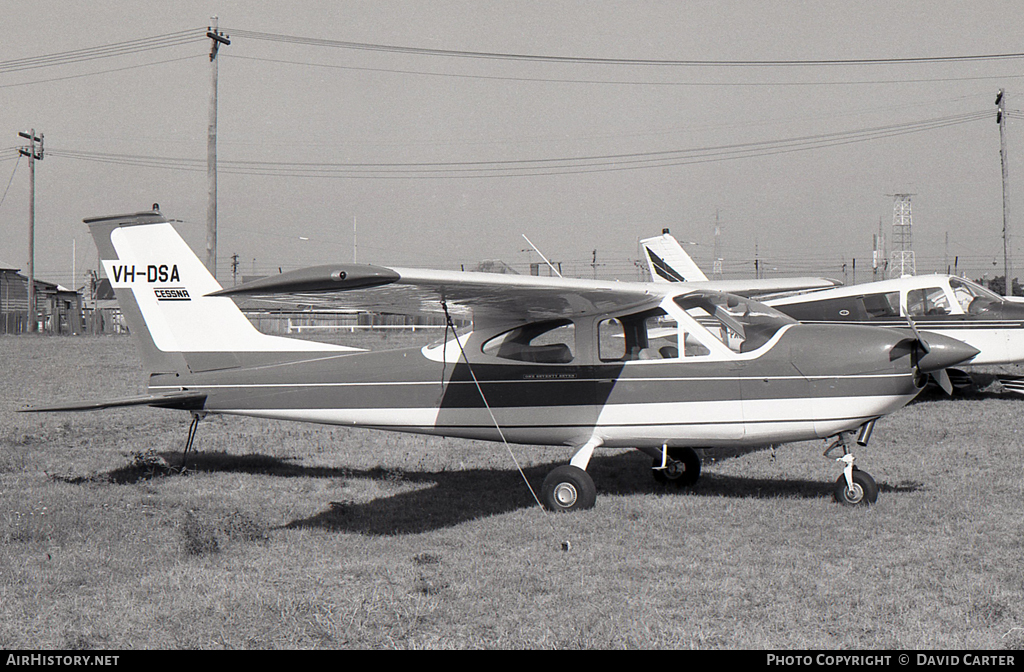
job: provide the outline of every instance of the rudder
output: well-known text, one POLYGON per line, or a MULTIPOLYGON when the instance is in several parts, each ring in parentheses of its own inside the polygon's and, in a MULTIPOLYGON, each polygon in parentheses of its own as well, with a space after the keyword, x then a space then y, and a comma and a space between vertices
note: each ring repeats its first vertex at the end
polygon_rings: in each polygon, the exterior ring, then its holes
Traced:
POLYGON ((135 338, 147 373, 183 375, 196 370, 195 362, 211 359, 203 353, 348 350, 344 347, 261 334, 229 298, 205 296, 222 288, 165 217, 155 210, 138 213, 86 219, 98 249, 101 263, 114 291, 131 333, 135 338))

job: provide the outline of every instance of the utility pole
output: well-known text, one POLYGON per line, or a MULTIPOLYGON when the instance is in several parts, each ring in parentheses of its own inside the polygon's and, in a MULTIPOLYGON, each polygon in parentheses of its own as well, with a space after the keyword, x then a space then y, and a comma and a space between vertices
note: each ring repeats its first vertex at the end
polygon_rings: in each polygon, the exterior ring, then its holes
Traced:
POLYGON ((872 274, 872 281, 877 281, 879 250, 879 238, 878 234, 873 234, 873 243, 872 266, 873 271, 872 274))
POLYGON ((28 281, 28 332, 35 332, 37 324, 34 265, 35 215, 35 161, 43 159, 43 135, 36 136, 35 129, 32 129, 30 133, 19 132, 19 136, 30 141, 30 147, 18 149, 20 154, 29 158, 30 176, 29 240, 28 281))
POLYGON ((882 219, 880 216, 879 221, 878 234, 874 235, 873 268, 872 281, 878 280, 880 275, 883 279, 886 275, 887 261, 887 255, 885 249, 885 242, 882 225, 882 219))
POLYGON ((722 264, 723 260, 721 249, 720 234, 719 209, 716 209, 715 217, 714 236, 714 248, 713 279, 721 279, 723 274, 722 264))
POLYGON ((206 35, 211 39, 210 61, 211 65, 211 93, 209 111, 208 140, 208 197, 207 220, 207 252, 206 265, 210 273, 216 278, 217 242, 217 158, 216 149, 217 137, 218 53, 220 44, 229 45, 230 42, 225 35, 218 30, 218 20, 215 15, 206 35))
POLYGON ((1009 222, 1008 177, 1008 166, 1005 133, 1006 120, 1007 116, 1004 109, 1004 89, 999 89, 995 102, 997 110, 996 120, 1000 131, 1000 151, 1002 180, 1003 214, 1004 262, 1005 296, 1012 296, 1012 267, 1009 222))

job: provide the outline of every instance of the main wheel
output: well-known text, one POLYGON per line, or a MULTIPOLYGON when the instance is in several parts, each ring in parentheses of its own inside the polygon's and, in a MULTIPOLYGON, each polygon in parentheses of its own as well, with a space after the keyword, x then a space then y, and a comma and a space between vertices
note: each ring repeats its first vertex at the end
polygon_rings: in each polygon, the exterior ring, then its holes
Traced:
POLYGON ((592 479, 586 471, 571 465, 564 465, 556 468, 550 472, 543 482, 541 498, 545 507, 552 511, 571 511, 592 508, 596 502, 596 488, 592 479))
POLYGON ((652 464, 654 478, 656 482, 664 484, 672 484, 682 487, 693 486, 699 478, 701 470, 701 460, 698 454, 691 448, 669 448, 668 452, 669 462, 665 469, 659 469, 661 462, 661 458, 655 458, 652 464))
POLYGON ((835 501, 848 506, 867 505, 872 504, 877 500, 878 488, 872 477, 866 472, 854 468, 852 475, 853 487, 848 489, 845 475, 841 475, 836 482, 833 494, 835 501))

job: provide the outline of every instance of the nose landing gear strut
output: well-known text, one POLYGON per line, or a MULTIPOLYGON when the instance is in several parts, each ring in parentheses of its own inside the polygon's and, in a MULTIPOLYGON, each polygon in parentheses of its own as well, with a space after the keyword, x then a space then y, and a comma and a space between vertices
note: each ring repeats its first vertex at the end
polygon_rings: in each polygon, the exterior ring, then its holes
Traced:
POLYGON ((827 456, 834 450, 841 447, 844 454, 836 460, 844 464, 843 473, 836 481, 833 492, 833 496, 836 502, 848 506, 867 505, 872 504, 877 500, 878 492, 878 487, 871 475, 857 468, 854 464, 855 457, 850 451, 850 446, 855 443, 866 447, 875 423, 874 419, 861 427, 855 441, 853 432, 844 432, 839 434, 836 439, 825 451, 822 455, 827 456))

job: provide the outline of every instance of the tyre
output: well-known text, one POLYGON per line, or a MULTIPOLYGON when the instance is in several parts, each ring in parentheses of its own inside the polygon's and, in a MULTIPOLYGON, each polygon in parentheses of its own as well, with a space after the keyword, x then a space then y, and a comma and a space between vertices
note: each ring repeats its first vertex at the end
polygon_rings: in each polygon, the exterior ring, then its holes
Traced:
POLYGON ((665 469, 659 469, 662 461, 657 458, 652 462, 653 476, 656 482, 664 484, 672 484, 682 487, 693 486, 699 478, 701 470, 701 460, 698 454, 691 448, 670 448, 668 452, 669 464, 665 469))
POLYGON ((546 508, 552 511, 572 511, 592 508, 596 502, 596 488, 592 479, 587 472, 572 465, 563 465, 552 470, 544 480, 541 493, 542 502, 546 508))
POLYGON ((854 468, 852 475, 853 488, 848 488, 845 475, 841 475, 836 482, 833 494, 836 502, 849 506, 868 505, 875 503, 878 495, 878 488, 872 477, 867 473, 854 468))

